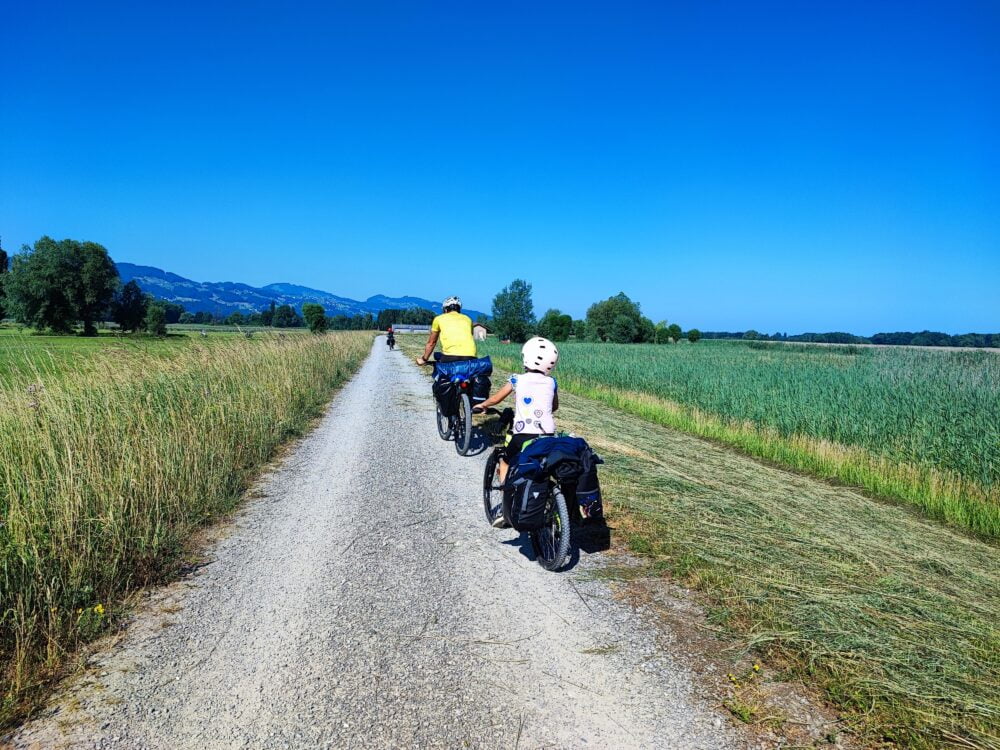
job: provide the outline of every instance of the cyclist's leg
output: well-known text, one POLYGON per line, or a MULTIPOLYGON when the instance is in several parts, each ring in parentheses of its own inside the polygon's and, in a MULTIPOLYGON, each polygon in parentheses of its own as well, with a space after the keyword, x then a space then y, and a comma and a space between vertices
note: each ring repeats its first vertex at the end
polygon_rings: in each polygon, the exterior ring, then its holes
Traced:
POLYGON ((502 485, 505 481, 510 465, 515 463, 519 454, 524 441, 523 436, 516 436, 510 431, 508 431, 505 438, 504 451, 499 464, 499 477, 502 485))

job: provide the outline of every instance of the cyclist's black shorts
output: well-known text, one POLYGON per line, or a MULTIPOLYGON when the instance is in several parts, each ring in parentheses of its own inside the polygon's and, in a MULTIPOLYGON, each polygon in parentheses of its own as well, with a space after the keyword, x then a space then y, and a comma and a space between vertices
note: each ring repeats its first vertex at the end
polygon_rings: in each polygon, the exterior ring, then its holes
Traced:
POLYGON ((448 363, 473 360, 478 358, 474 356, 454 355, 447 355, 440 352, 435 352, 434 356, 436 361, 440 363, 448 363))
POLYGON ((505 459, 508 465, 513 465, 516 461, 519 454, 526 443, 541 437, 551 436, 551 434, 519 433, 511 436, 505 447, 505 459))

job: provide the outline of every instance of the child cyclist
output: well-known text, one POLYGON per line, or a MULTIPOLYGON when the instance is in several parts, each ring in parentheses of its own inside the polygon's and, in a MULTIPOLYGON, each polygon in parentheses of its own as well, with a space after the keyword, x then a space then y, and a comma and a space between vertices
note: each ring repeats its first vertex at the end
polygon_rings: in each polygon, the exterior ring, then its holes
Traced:
MULTIPOLYGON (((499 465, 499 478, 501 482, 505 481, 509 466, 515 463, 522 448, 529 442, 543 436, 552 436, 557 431, 553 413, 558 409, 558 394, 556 380, 550 375, 558 361, 559 353, 553 342, 541 337, 534 337, 524 344, 522 352, 523 373, 512 377, 496 394, 474 408, 477 413, 502 402, 513 392, 515 399, 513 429, 508 433, 504 456, 499 465)), ((501 514, 494 522, 495 527, 506 524, 501 514)))

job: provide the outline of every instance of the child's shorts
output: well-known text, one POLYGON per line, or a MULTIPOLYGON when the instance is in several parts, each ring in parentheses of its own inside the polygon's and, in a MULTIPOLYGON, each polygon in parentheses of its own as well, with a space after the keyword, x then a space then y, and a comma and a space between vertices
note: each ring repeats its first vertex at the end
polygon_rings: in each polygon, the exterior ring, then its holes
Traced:
POLYGON ((520 452, 524 447, 540 437, 552 436, 552 434, 522 433, 508 433, 507 440, 505 446, 505 459, 508 465, 514 465, 520 452))

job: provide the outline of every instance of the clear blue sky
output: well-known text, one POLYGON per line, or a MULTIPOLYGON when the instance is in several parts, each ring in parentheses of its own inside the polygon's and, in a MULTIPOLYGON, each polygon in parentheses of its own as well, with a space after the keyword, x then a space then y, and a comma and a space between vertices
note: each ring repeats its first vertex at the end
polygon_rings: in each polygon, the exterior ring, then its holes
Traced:
POLYGON ((159 266, 198 280, 301 283, 348 296, 461 294, 471 308, 488 309, 493 293, 515 276, 531 281, 538 313, 553 305, 580 317, 590 302, 624 290, 652 317, 709 330, 891 330, 1000 331, 1000 2, 973 2, 603 3, 401 3, 169 2, 8 2, 0 26, 0 236, 9 251, 44 234, 99 241, 119 260, 159 266))

